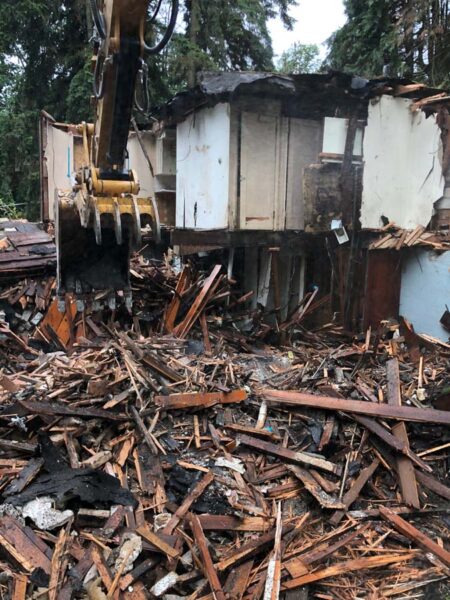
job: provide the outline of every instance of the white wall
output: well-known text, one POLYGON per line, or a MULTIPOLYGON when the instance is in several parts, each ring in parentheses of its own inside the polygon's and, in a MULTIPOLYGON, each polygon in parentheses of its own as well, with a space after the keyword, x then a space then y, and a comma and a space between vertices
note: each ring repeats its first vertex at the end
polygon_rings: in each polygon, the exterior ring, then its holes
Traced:
POLYGON ((229 169, 230 139, 230 106, 226 103, 221 103, 212 108, 203 109, 191 115, 177 126, 177 185, 176 208, 176 227, 196 229, 220 229, 228 227, 229 169))
POLYGON ((48 123, 47 130, 47 145, 45 149, 44 158, 46 162, 48 179, 49 219, 54 220, 54 207, 55 189, 68 190, 72 189, 72 181, 71 177, 74 172, 74 138, 72 134, 61 130, 48 123))
POLYGON ((383 224, 380 216, 385 216, 388 220, 405 229, 413 229, 418 225, 427 225, 432 217, 434 203, 443 195, 444 183, 441 166, 442 145, 440 138, 441 133, 434 116, 426 117, 422 111, 411 112, 411 100, 386 96, 382 96, 379 100, 370 102, 368 122, 364 135, 363 149, 364 159, 363 188, 361 216, 362 228, 379 228, 383 224))
MULTIPOLYGON (((145 198, 150 197, 154 195, 154 183, 147 160, 143 152, 136 134, 132 132, 130 132, 127 148, 130 159, 126 163, 126 168, 135 170, 137 174, 140 184, 140 189, 139 196, 145 198)), ((143 142, 154 168, 155 160, 155 154, 154 150, 155 144, 155 138, 151 133, 143 131, 141 134, 143 142)))
POLYGON ((446 309, 446 304, 450 306, 450 252, 446 252, 440 255, 426 249, 413 249, 403 261, 400 306, 400 314, 412 323, 417 333, 424 333, 448 342, 450 333, 443 328, 439 321, 446 309))

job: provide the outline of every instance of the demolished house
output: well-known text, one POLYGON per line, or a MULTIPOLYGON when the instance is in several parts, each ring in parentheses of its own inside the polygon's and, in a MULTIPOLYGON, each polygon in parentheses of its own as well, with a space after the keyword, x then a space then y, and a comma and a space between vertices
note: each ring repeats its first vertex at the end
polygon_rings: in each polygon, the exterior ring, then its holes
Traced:
MULTIPOLYGON (((447 252, 450 206, 450 186, 446 182, 449 160, 447 94, 402 79, 367 80, 342 74, 284 76, 264 73, 236 73, 202 74, 198 87, 179 94, 157 112, 153 130, 130 132, 128 168, 139 168, 142 192, 156 199, 165 246, 171 245, 180 256, 221 248, 227 255, 229 273, 244 281, 252 306, 275 312, 278 323, 290 318, 307 290, 315 291, 322 304, 318 317, 325 323, 337 313, 348 328, 359 330, 402 315, 420 332, 447 341, 449 332, 440 321, 446 310, 450 256, 447 252)), ((41 140, 43 161, 42 219, 53 219, 53 199, 56 189, 68 189, 81 159, 82 139, 73 127, 54 123, 44 114, 41 140)))
POLYGON ((245 276, 248 291, 257 290, 251 302, 281 309, 285 319, 306 289, 319 288, 319 298, 330 294, 325 319, 338 311, 346 323, 358 329, 378 326, 381 320, 406 316, 418 330, 447 341, 449 332, 439 322, 446 309, 449 287, 448 233, 450 208, 450 187, 446 183, 449 160, 447 95, 404 80, 366 80, 341 74, 285 76, 259 73, 204 74, 197 88, 179 94, 161 110, 156 130, 166 133, 176 127, 176 218, 171 238, 182 254, 190 248, 223 247, 241 251, 238 273, 245 276), (275 270, 279 288, 268 285, 275 270))
MULTIPOLYGON (((181 93, 157 112, 152 130, 132 129, 128 145, 128 168, 139 168, 144 193, 154 194, 159 211, 162 252, 150 258, 146 246, 131 258, 132 311, 78 305, 69 294, 62 308, 56 299, 55 250, 50 235, 26 222, 4 222, 0 235, 0 381, 0 592, 9 599, 205 600, 318 599, 326 600, 446 598, 450 573, 449 468, 450 387, 447 318, 449 193, 446 182, 449 122, 445 94, 405 80, 367 81, 342 74, 286 76, 251 73, 204 75, 197 88, 181 93), (7 252, 24 270, 7 272, 7 252)), ((56 123, 45 113, 41 124, 42 220, 51 224, 57 190, 69 190, 81 158, 82 139, 76 126, 56 123)))

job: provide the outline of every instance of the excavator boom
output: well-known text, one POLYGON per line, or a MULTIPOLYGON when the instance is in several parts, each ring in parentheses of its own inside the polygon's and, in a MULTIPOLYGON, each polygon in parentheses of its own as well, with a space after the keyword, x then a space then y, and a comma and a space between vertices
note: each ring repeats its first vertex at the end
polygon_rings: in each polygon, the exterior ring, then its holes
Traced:
POLYGON ((67 293, 75 294, 78 300, 106 300, 113 308, 118 295, 130 304, 129 262, 131 251, 141 243, 142 227, 150 227, 154 232, 157 219, 155 199, 141 197, 138 174, 126 168, 127 146, 137 83, 142 83, 142 97, 148 98, 146 56, 159 53, 168 42, 173 32, 178 10, 178 0, 171 0, 165 3, 165 27, 158 20, 164 0, 90 0, 96 31, 94 50, 94 79, 95 123, 78 125, 78 132, 83 138, 83 164, 76 175, 76 182, 70 194, 56 193, 56 238, 58 254, 58 293, 61 298, 67 293), (163 34, 152 46, 148 46, 144 38, 149 27, 163 34))

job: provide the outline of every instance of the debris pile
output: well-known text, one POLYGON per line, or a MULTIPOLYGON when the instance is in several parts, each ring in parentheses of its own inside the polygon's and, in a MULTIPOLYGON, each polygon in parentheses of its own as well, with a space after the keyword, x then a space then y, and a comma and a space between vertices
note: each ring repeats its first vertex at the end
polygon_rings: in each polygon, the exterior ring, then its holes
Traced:
MULTIPOLYGON (((232 289, 219 266, 201 274, 186 266, 178 276, 166 265, 153 267, 141 260, 133 266, 134 315, 96 311, 78 313, 69 302, 65 326, 51 324, 53 300, 44 295, 48 308, 35 330, 14 330, 5 318, 0 329, 0 494, 0 543, 3 597, 56 599, 87 598, 241 599, 276 598, 293 590, 304 590, 314 599, 445 597, 450 569, 450 488, 448 484, 450 411, 449 349, 418 337, 405 324, 387 327, 384 337, 376 333, 357 340, 333 324, 314 332, 298 329, 296 341, 276 348, 261 342, 261 327, 248 336, 238 329, 242 295, 232 289)), ((28 303, 36 295, 24 293, 28 303)))

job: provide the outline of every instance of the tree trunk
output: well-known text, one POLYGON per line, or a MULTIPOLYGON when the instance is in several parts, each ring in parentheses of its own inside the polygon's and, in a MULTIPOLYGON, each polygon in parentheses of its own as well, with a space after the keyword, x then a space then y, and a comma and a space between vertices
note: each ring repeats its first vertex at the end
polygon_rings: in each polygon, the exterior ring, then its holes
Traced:
MULTIPOLYGON (((191 0, 191 11, 189 25, 189 39, 193 48, 197 45, 198 34, 200 29, 200 6, 199 4, 200 0, 191 0)), ((191 88, 195 87, 196 83, 196 79, 197 67, 195 58, 192 58, 190 62, 188 73, 188 86, 191 88)))

